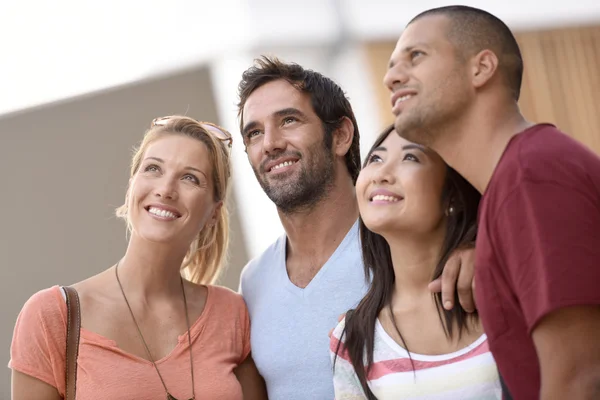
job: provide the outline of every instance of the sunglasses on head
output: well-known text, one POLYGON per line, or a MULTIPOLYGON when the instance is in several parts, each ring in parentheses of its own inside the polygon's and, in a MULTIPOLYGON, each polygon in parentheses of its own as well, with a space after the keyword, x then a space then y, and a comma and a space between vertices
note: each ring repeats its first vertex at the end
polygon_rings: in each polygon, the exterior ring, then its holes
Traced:
MULTIPOLYGON (((225 143, 228 149, 230 150, 232 146, 233 141, 232 136, 228 131, 221 127, 213 123, 202 121, 194 120, 210 133, 212 135, 219 140, 225 143)), ((155 118, 152 122, 151 127, 158 126, 162 126, 167 125, 169 121, 173 118, 179 118, 181 117, 169 116, 155 118)))

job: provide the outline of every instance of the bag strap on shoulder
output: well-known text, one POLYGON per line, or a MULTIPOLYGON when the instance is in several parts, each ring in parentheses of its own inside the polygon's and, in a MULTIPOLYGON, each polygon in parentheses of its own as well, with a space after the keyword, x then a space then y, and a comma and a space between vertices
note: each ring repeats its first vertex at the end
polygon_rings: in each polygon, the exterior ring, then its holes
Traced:
POLYGON ((77 361, 79 346, 81 319, 79 297, 77 292, 73 287, 65 286, 63 288, 66 294, 67 316, 66 354, 66 364, 65 376, 66 380, 65 395, 65 400, 75 400, 76 390, 77 366, 77 361))

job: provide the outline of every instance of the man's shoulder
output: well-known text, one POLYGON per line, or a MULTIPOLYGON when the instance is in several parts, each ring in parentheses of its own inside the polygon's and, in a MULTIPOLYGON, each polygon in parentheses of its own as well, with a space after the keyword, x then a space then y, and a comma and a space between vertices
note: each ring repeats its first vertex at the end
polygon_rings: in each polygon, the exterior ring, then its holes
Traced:
POLYGON ((266 272, 271 269, 277 263, 281 256, 281 252, 285 250, 281 242, 286 239, 284 235, 270 245, 259 255, 250 260, 243 268, 240 277, 242 286, 248 282, 251 282, 257 279, 266 272))
POLYGON ((543 170, 540 165, 553 160, 556 161, 556 157, 557 153, 566 143, 570 145, 572 140, 564 133, 557 129, 554 125, 548 124, 537 124, 514 136, 508 146, 500 163, 500 167, 507 169, 513 169, 518 168, 527 172, 543 170))
POLYGON ((564 172, 571 173, 583 172, 589 164, 596 164, 600 169, 600 158, 590 149, 569 135, 550 124, 539 124, 518 135, 516 139, 516 147, 514 154, 518 159, 518 165, 522 168, 524 177, 533 179, 540 178, 553 177, 564 172))
POLYGON ((502 192, 510 192, 516 189, 523 190, 521 184, 525 182, 536 183, 549 183, 576 187, 585 184, 592 171, 600 171, 600 158, 593 151, 551 124, 538 124, 515 136, 509 144, 498 166, 493 178, 493 185, 502 192))

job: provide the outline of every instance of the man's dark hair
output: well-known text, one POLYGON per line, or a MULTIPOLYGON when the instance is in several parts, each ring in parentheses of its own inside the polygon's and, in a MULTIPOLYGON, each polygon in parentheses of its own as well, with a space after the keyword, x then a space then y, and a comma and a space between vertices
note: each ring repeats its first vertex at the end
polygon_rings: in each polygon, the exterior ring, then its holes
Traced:
POLYGON ((422 12, 411 20, 408 25, 426 16, 441 15, 446 16, 450 22, 448 38, 465 57, 470 57, 485 49, 493 51, 499 59, 499 70, 503 75, 515 101, 519 100, 523 73, 523 61, 517 41, 508 26, 498 18, 484 10, 466 6, 455 5, 436 8, 422 12))
POLYGON ((278 80, 286 80, 298 90, 309 95, 313 109, 322 122, 325 134, 325 145, 331 149, 333 137, 333 132, 341 126, 343 116, 349 118, 354 126, 353 140, 350 148, 345 156, 346 166, 350 175, 355 184, 361 167, 358 125, 349 101, 343 91, 335 82, 319 73, 305 68, 295 63, 285 63, 276 58, 264 56, 255 60, 255 64, 244 72, 238 87, 239 102, 238 107, 238 115, 240 122, 240 131, 243 131, 243 108, 250 95, 258 88, 270 82, 278 80))

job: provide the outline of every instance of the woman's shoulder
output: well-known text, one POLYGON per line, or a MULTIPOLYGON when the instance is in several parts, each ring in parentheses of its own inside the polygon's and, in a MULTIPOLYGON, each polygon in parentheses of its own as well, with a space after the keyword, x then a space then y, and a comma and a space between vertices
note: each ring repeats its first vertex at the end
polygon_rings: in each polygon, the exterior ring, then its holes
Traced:
POLYGON ((339 340, 343 340, 342 336, 344 332, 346 325, 346 317, 344 316, 338 323, 333 330, 332 335, 332 340, 335 336, 335 339, 339 340))
POLYGON ((341 350, 343 355, 344 348, 346 321, 346 316, 344 316, 333 329, 330 336, 330 351, 334 354, 340 354, 341 350))
POLYGON ((229 288, 223 286, 215 285, 207 285, 209 296, 213 297, 224 305, 232 305, 237 307, 241 306, 245 307, 245 303, 242 295, 236 292, 229 288))
POLYGON ((222 338, 229 334, 232 340, 237 346, 236 348, 240 355, 240 362, 244 360, 250 351, 250 322, 248 310, 242 296, 238 293, 226 287, 215 285, 207 285, 208 290, 207 307, 209 310, 210 319, 214 322, 210 325, 219 328, 212 332, 222 338))
POLYGON ((210 309, 211 314, 217 313, 223 316, 228 315, 238 315, 244 319, 247 318, 248 310, 245 302, 242 296, 238 293, 229 288, 217 285, 207 285, 208 293, 206 306, 210 309))
POLYGON ((67 317, 66 304, 59 286, 54 286, 49 288, 41 290, 32 295, 25 303, 17 318, 14 331, 11 353, 13 357, 21 351, 26 352, 30 349, 32 353, 41 350, 47 352, 60 351, 61 346, 64 346, 64 342, 66 337, 66 327, 67 317), (41 346, 45 349, 37 348, 41 346))
POLYGON ((25 303, 17 319, 11 344, 9 367, 20 372, 34 377, 56 388, 63 394, 64 388, 64 367, 66 336, 66 304, 58 285, 39 291, 32 295, 25 303))
POLYGON ((21 311, 20 315, 25 315, 46 320, 54 320, 58 316, 62 316, 66 318, 66 305, 62 290, 58 285, 40 290, 32 295, 25 303, 21 311))

